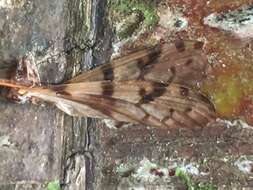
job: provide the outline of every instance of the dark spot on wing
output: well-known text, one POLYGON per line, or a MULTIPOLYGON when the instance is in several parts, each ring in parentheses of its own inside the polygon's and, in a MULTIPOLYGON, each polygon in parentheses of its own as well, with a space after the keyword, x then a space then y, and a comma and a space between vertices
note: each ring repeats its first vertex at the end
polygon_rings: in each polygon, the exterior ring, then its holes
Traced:
POLYGON ((55 93, 57 94, 56 95, 60 96, 61 95, 67 96, 71 96, 71 93, 64 91, 59 91, 55 93))
POLYGON ((57 94, 55 95, 62 96, 60 95, 67 96, 71 96, 71 93, 67 92, 66 89, 66 85, 57 85, 55 86, 51 87, 53 88, 49 88, 57 94))
POLYGON ((138 68, 140 68, 142 70, 144 67, 154 64, 155 61, 159 56, 161 52, 161 49, 159 47, 155 47, 150 50, 148 50, 146 57, 145 59, 145 57, 141 58, 140 57, 137 61, 138 68))
POLYGON ((148 57, 150 61, 153 61, 157 59, 161 53, 161 47, 159 46, 157 46, 151 50, 148 54, 148 57))
POLYGON ((175 111, 173 108, 171 108, 169 109, 170 115, 171 117, 175 111))
POLYGON ((209 105, 209 108, 213 111, 215 111, 215 108, 211 101, 205 96, 203 94, 199 94, 199 96, 198 96, 200 100, 204 102, 209 105))
POLYGON ((144 68, 148 66, 146 65, 147 63, 146 64, 142 58, 141 58, 137 60, 137 67, 138 67, 140 71, 140 76, 139 74, 138 80, 144 80, 144 76, 146 73, 146 71, 144 71, 144 68))
POLYGON ((107 97, 111 97, 112 96, 114 92, 114 88, 113 84, 109 83, 105 83, 107 84, 101 84, 102 91, 102 95, 107 97))
POLYGON ((139 95, 142 97, 146 95, 146 91, 145 88, 141 88, 139 92, 139 95))
POLYGON ((153 85, 153 89, 150 93, 146 94, 145 93, 143 97, 142 95, 142 99, 141 99, 138 104, 144 104, 154 101, 154 99, 161 96, 166 92, 166 86, 167 88, 168 84, 166 84, 154 82, 153 85))
POLYGON ((185 45, 183 41, 182 40, 178 40, 175 42, 175 46, 178 51, 181 52, 185 51, 185 45))
POLYGON ((194 48, 197 49, 202 49, 204 44, 205 43, 198 41, 200 42, 196 42, 194 45, 194 48))
POLYGON ((137 65, 140 70, 142 70, 146 65, 146 64, 142 58, 138 58, 140 59, 137 59, 137 65))
POLYGON ((171 66, 170 69, 171 72, 174 76, 176 74, 176 70, 175 66, 171 66))
POLYGON ((185 110, 186 114, 187 113, 192 111, 192 108, 191 107, 187 107, 185 110))
POLYGON ((141 74, 140 75, 138 78, 140 80, 144 80, 144 76, 148 73, 153 66, 153 65, 157 63, 156 60, 158 59, 161 52, 161 48, 158 46, 155 47, 148 51, 147 57, 145 58, 139 58, 137 61, 137 66, 139 69, 141 74))
POLYGON ((188 59, 185 63, 185 66, 188 66, 192 64, 193 60, 192 59, 188 59))
POLYGON ((180 94, 185 97, 187 97, 189 94, 189 89, 185 87, 182 87, 181 85, 180 90, 180 94))
POLYGON ((148 120, 150 116, 149 114, 146 114, 142 119, 144 122, 148 120))
POLYGON ((110 64, 108 64, 105 69, 102 70, 103 74, 103 79, 106 80, 113 80, 114 78, 114 73, 113 69, 110 64))

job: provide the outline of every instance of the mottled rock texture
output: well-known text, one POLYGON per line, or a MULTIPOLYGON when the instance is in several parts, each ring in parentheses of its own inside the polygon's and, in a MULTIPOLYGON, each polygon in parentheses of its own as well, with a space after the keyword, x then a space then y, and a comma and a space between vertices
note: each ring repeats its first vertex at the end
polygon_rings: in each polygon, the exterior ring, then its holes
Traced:
MULTIPOLYGON (((215 124, 199 131, 169 130, 157 129, 141 126, 131 126, 117 130, 106 128, 103 122, 88 118, 74 118, 65 115, 47 103, 45 106, 28 104, 20 105, 1 100, 0 109, 0 189, 46 189, 46 184, 50 181, 59 180, 63 189, 70 190, 93 189, 117 189, 140 188, 145 185, 145 189, 187 189, 187 185, 174 173, 177 167, 193 165, 197 167, 192 171, 188 169, 194 183, 210 183, 222 189, 233 189, 252 188, 252 157, 253 153, 252 138, 253 134, 250 126, 242 122, 236 122, 220 121, 215 124), (132 177, 136 175, 144 158, 149 160, 159 168, 167 168, 169 176, 165 176, 156 168, 152 168, 142 175, 152 175, 159 176, 159 185, 148 181, 142 184, 140 180, 132 182, 132 177), (120 166, 126 166, 125 172, 119 173, 120 166)), ((70 78, 83 70, 90 69, 100 64, 107 62, 110 56, 112 43, 112 30, 108 18, 109 13, 106 1, 100 0, 51 0, 37 1, 22 0, 20 1, 0 1, 0 8, 0 28, 0 64, 19 60, 24 57, 37 71, 40 81, 46 83, 58 83, 70 78)), ((250 1, 217 1, 175 0, 169 1, 165 0, 153 3, 148 11, 143 10, 143 1, 131 4, 134 12, 118 13, 122 18, 111 19, 112 24, 124 21, 125 17, 133 16, 138 9, 138 14, 143 14, 145 23, 158 14, 161 19, 154 28, 137 27, 143 23, 137 18, 138 24, 131 21, 130 25, 135 27, 129 36, 132 41, 137 35, 140 39, 135 42, 136 46, 147 43, 151 44, 158 39, 174 40, 178 37, 185 39, 201 40, 205 42, 205 51, 209 57, 209 61, 215 69, 211 68, 208 76, 223 77, 225 73, 229 74, 222 86, 214 85, 217 89, 226 89, 226 82, 235 76, 243 76, 249 79, 251 75, 243 75, 252 67, 239 65, 244 60, 248 66, 251 62, 251 41, 247 42, 235 39, 224 31, 214 30, 206 26, 202 21, 205 17, 214 12, 223 12, 229 9, 236 9, 244 4, 248 5, 250 1), (224 68, 220 61, 226 65, 224 68), (133 5, 138 7, 134 9, 133 5)), ((214 92, 211 84, 207 83, 206 92, 214 92)), ((246 95, 250 95, 250 90, 244 90, 246 95)), ((232 97, 224 95, 228 99, 232 97)))

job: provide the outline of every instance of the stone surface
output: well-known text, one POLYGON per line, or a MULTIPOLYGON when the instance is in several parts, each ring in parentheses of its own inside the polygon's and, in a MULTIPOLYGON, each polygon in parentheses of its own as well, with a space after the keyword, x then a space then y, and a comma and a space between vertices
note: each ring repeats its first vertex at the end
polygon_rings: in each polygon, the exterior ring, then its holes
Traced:
MULTIPOLYGON (((0 108, 1 110, 0 119, 0 157, 1 161, 0 166, 0 189, 44 189, 47 182, 57 179, 59 180, 61 176, 62 150, 62 136, 63 124, 62 122, 63 114, 50 105, 44 106, 38 106, 29 104, 20 105, 6 102, 1 100, 0 108)), ((0 6, 0 13, 1 17, 0 26, 0 64, 9 64, 16 62, 22 58, 29 62, 32 67, 36 68, 40 81, 44 83, 58 83, 64 79, 66 70, 66 63, 64 42, 66 22, 65 20, 66 8, 65 1, 59 0, 52 1, 48 0, 44 1, 35 1, 23 0, 21 1, 1 1, 0 6)))
MULTIPOLYGON (((50 181, 59 180, 64 190, 98 189, 137 189, 145 186, 146 189, 187 189, 186 185, 175 174, 175 168, 182 168, 191 174, 194 181, 212 183, 223 189, 252 188, 252 156, 253 152, 252 145, 252 128, 244 123, 236 122, 220 121, 214 125, 199 131, 167 130, 157 129, 140 126, 132 126, 117 130, 107 128, 102 120, 96 120, 88 118, 74 118, 65 115, 49 105, 44 107, 29 104, 19 105, 1 101, 0 108, 0 189, 46 189, 46 183, 50 181), (142 181, 135 177, 139 175, 155 177, 159 183, 154 183, 148 180, 142 181), (152 167, 139 174, 139 170, 143 165, 143 160, 148 160, 152 167), (124 167, 124 172, 118 172, 124 167)), ((107 2, 102 0, 69 0, 37 1, 22 0, 20 1, 6 1, 0 2, 0 15, 4 18, 0 22, 0 61, 10 62, 25 57, 37 70, 40 80, 46 83, 58 83, 65 79, 70 78, 83 70, 89 69, 108 61, 111 52, 112 30, 108 20, 107 2)), ((195 39, 206 34, 201 25, 198 19, 203 17, 202 13, 209 13, 221 8, 212 0, 208 6, 213 10, 202 9, 207 2, 202 2, 179 0, 165 1, 158 9, 167 11, 169 5, 171 11, 179 13, 180 17, 187 18, 189 28, 183 30, 195 39), (183 5, 185 5, 185 9, 175 9, 183 5)), ((152 31, 140 34, 141 40, 149 41, 152 31)), ((164 37, 167 30, 160 27, 154 31, 164 37)), ((168 14, 160 14, 164 17, 161 24, 168 19, 168 14)), ((217 41, 221 39, 212 33, 217 41)), ((224 2, 224 6, 230 4, 230 2, 224 2)))
POLYGON ((61 128, 57 120, 60 116, 53 108, 30 105, 19 105, 3 102, 1 102, 0 107, 1 111, 0 118, 0 161, 1 159, 0 168, 0 184, 23 181, 46 181, 55 178, 59 178, 61 162, 61 128))
MULTIPOLYGON (((165 130, 134 126, 117 130, 102 128, 100 134, 101 150, 99 166, 102 172, 98 189, 117 189, 118 185, 122 184, 122 181, 128 181, 128 185, 125 184, 124 189, 130 188, 137 189, 136 184, 133 179, 144 158, 161 167, 169 169, 172 171, 182 167, 187 168, 194 166, 192 169, 187 169, 195 176, 195 180, 215 184, 221 187, 225 187, 229 189, 231 186, 239 188, 251 186, 251 178, 253 175, 252 170, 248 173, 239 169, 236 165, 238 159, 242 156, 246 162, 239 162, 243 165, 243 163, 251 163, 252 159, 251 156, 253 152, 251 136, 253 135, 253 130, 250 128, 244 128, 238 124, 237 126, 229 127, 225 123, 223 126, 217 123, 213 126, 199 131, 165 130), (122 165, 125 166, 125 173, 123 176, 118 170, 122 165), (226 178, 220 177, 225 175, 226 178)), ((158 185, 149 180, 149 186, 145 186, 146 188, 157 187, 154 189, 166 189, 180 186, 180 181, 177 181, 177 177, 174 174, 169 177, 170 183, 166 183, 162 182, 158 185)), ((150 171, 142 172, 143 175, 150 175, 150 171)), ((169 178, 164 173, 160 178, 169 178)), ((253 164, 249 164, 248 168, 252 169, 253 164)), ((139 183, 137 187, 146 183, 139 183)))

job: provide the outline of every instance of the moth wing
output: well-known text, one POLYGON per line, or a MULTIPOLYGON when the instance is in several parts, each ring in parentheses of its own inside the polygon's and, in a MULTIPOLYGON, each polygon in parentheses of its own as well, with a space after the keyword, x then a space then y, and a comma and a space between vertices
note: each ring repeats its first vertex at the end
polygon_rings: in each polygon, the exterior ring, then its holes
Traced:
POLYGON ((174 84, 166 85, 161 83, 142 81, 120 81, 116 82, 105 81, 101 82, 96 82, 74 83, 54 86, 49 89, 32 89, 29 95, 53 102, 62 110, 71 115, 78 116, 86 116, 98 118, 108 118, 120 121, 159 127, 188 127, 186 128, 202 127, 214 119, 214 110, 210 102, 201 95, 183 86, 174 84))
POLYGON ((109 118, 108 116, 103 114, 97 109, 93 109, 85 103, 87 96, 82 95, 82 99, 76 98, 71 96, 73 95, 69 94, 62 94, 62 90, 61 92, 55 91, 50 88, 45 88, 35 87, 37 88, 25 89, 26 92, 24 96, 30 98, 32 97, 40 99, 44 101, 52 103, 61 110, 69 115, 74 116, 81 116, 97 118, 109 118))
POLYGON ((141 72, 139 67, 138 66, 138 62, 141 61, 145 62, 146 65, 151 64, 152 64, 152 60, 157 58, 159 56, 160 52, 160 47, 158 44, 157 46, 136 51, 113 60, 109 63, 104 64, 91 70, 85 72, 67 81, 67 83, 75 83, 93 81, 101 81, 106 80, 115 81, 132 80, 136 79, 140 76, 141 72))
POLYGON ((206 57, 202 51, 202 42, 184 41, 178 41, 172 44, 160 44, 153 47, 148 48, 140 50, 134 52, 111 61, 109 64, 105 64, 90 71, 84 73, 68 81, 67 83, 78 82, 96 81, 109 80, 114 81, 137 80, 142 80, 167 83, 172 82, 190 85, 194 84, 202 79, 205 75, 205 71, 207 63, 206 57))
POLYGON ((31 90, 29 95, 53 102, 61 109, 70 115, 79 116, 85 116, 97 118, 108 118, 121 121, 160 127, 190 127, 194 126, 202 127, 214 119, 214 110, 211 103, 202 95, 189 89, 185 85, 193 85, 204 77, 206 65, 207 61, 201 50, 202 44, 198 42, 187 42, 179 41, 173 44, 163 44, 137 51, 114 60, 110 64, 106 64, 95 69, 84 73, 72 79, 65 84, 61 85, 53 86, 47 89, 39 88, 31 90), (175 84, 177 81, 180 85, 175 84))

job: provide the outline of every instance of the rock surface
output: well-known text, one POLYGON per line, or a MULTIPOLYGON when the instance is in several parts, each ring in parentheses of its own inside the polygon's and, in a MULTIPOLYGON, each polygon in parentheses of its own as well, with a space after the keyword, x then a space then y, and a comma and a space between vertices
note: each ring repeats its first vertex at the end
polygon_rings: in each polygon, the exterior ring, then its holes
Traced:
MULTIPOLYGON (((232 122, 225 120, 220 120, 215 124, 199 131, 165 130, 139 126, 131 126, 117 130, 107 128, 102 120, 98 121, 90 118, 75 118, 65 115, 50 105, 43 106, 27 104, 19 105, 1 100, 0 109, 0 189, 17 190, 46 189, 47 183, 59 180, 62 189, 70 190, 93 189, 174 189, 185 189, 189 188, 180 177, 175 174, 177 169, 187 172, 191 176, 192 184, 210 183, 222 189, 233 189, 252 188, 253 164, 253 134, 252 127, 239 120, 232 122)), ((51 0, 37 1, 23 0, 19 1, 0 1, 0 14, 3 19, 0 22, 0 64, 6 60, 10 62, 25 57, 36 68, 40 80, 45 83, 58 83, 72 77, 83 70, 90 69, 109 60, 112 43, 112 29, 108 19, 109 12, 107 2, 102 0, 89 0, 85 1, 75 0, 51 0)), ((209 12, 201 7, 206 4, 211 7, 213 12, 231 3, 226 1, 221 5, 217 5, 217 1, 203 1, 196 3, 196 1, 172 0, 158 6, 158 10, 169 10, 183 18, 187 19, 187 26, 183 27, 181 33, 184 39, 186 33, 194 39, 201 38, 209 31, 208 35, 220 42, 220 36, 205 29, 199 22, 209 12)), ((137 45, 146 41, 152 41, 152 36, 157 39, 169 35, 173 41, 181 22, 176 22, 171 37, 166 28, 160 27, 155 28, 156 37, 152 32, 134 31, 133 35, 137 33, 142 41, 136 43, 137 45)), ((162 23, 166 22, 170 23, 175 21, 175 17, 168 21, 170 15, 161 11, 162 23)), ((147 23, 150 16, 149 12, 145 12, 144 16, 147 23)), ((143 11, 139 5, 139 15, 143 11)))

